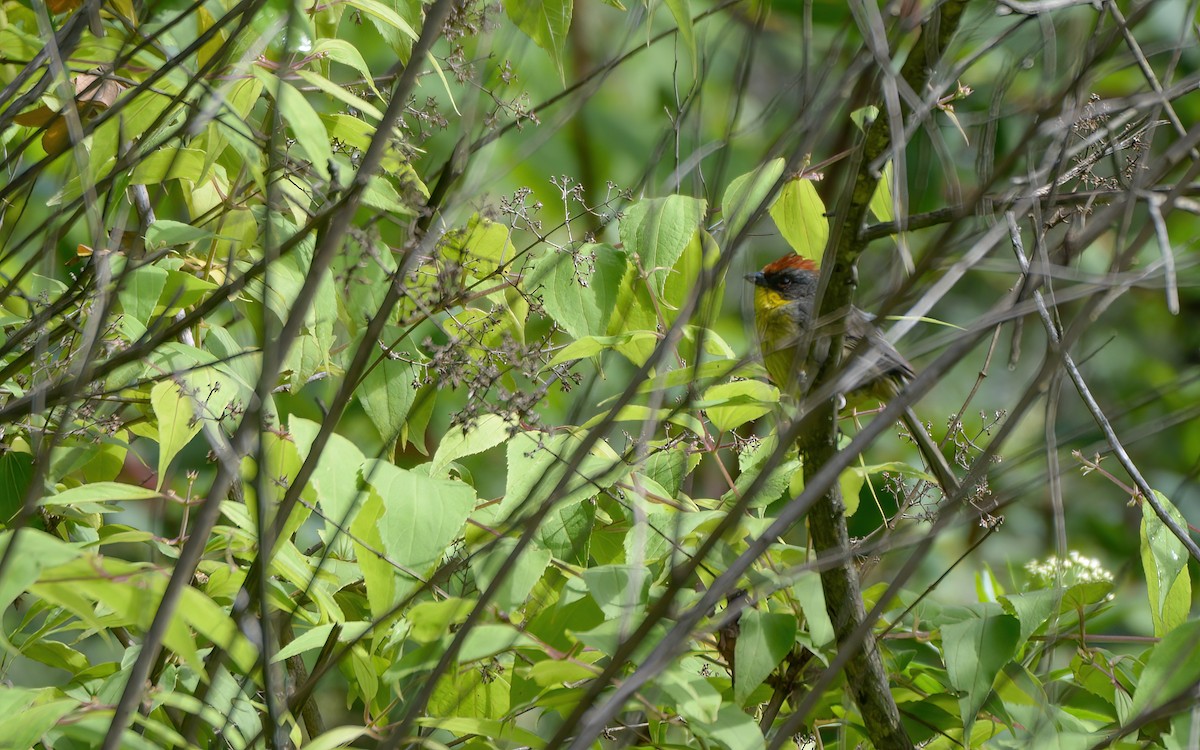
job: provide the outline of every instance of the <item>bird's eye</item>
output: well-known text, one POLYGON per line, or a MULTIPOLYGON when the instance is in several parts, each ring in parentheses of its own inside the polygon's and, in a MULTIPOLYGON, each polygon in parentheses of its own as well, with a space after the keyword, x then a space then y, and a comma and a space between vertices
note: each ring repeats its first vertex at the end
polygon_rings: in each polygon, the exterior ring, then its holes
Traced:
POLYGON ((785 276, 781 278, 777 281, 777 285, 782 288, 788 287, 793 283, 793 279, 785 276))

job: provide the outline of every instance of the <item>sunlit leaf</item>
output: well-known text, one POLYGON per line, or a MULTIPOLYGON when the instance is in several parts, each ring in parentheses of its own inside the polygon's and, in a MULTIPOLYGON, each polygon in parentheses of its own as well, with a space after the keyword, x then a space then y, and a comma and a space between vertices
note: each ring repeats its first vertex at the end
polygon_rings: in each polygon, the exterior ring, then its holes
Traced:
POLYGON ((825 215, 825 207, 811 179, 797 178, 785 183, 770 211, 771 216, 783 237, 799 256, 820 263, 829 235, 829 222, 825 215))

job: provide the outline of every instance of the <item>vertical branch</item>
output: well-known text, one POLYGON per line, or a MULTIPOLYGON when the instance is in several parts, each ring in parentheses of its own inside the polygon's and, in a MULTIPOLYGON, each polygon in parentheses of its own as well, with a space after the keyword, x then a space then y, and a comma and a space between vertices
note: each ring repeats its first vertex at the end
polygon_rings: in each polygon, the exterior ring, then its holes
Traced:
MULTIPOLYGON (((892 129, 887 113, 881 113, 867 130, 856 159, 857 171, 848 186, 832 226, 824 266, 828 272, 822 283, 820 318, 834 319, 851 304, 855 285, 855 265, 866 244, 860 232, 870 201, 881 178, 877 162, 892 146, 892 129)), ((823 558, 835 558, 841 561, 822 570, 821 575, 827 609, 839 643, 847 643, 866 618, 858 577, 849 548, 844 502, 836 482, 808 513, 808 525, 815 551, 823 558)), ((909 748, 913 746, 900 722, 898 710, 889 688, 888 676, 873 635, 868 629, 859 650, 846 661, 847 682, 864 721, 869 737, 876 747, 909 748)), ((944 4, 923 27, 923 39, 913 48, 900 73, 905 81, 914 91, 923 91, 929 67, 937 61, 959 23, 966 0, 955 0, 944 4)), ((806 431, 796 440, 806 473, 810 476, 828 464, 837 451, 837 413, 832 400, 815 407, 813 417, 814 429, 806 431)), ((815 385, 819 387, 839 371, 841 355, 841 334, 836 334, 824 362, 814 363, 819 367, 815 385)))

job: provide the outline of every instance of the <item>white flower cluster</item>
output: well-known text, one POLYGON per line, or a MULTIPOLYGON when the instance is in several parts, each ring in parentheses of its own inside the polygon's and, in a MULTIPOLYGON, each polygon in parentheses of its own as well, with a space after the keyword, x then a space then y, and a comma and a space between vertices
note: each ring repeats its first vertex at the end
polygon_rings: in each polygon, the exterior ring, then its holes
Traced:
POLYGON ((1039 583, 1043 586, 1055 585, 1070 586, 1078 584, 1110 582, 1114 581, 1112 573, 1104 569, 1099 560, 1082 556, 1076 551, 1072 550, 1065 561, 1052 556, 1043 562, 1034 559, 1025 565, 1027 572, 1039 583))

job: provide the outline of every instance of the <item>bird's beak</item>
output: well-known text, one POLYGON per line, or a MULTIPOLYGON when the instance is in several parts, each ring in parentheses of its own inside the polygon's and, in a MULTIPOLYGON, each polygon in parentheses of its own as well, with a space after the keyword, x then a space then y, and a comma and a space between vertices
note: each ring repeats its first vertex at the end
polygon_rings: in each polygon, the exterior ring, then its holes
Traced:
POLYGON ((749 281, 757 286, 765 286, 765 279, 764 275, 761 271, 759 272, 749 273, 744 276, 745 280, 749 281))

